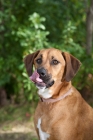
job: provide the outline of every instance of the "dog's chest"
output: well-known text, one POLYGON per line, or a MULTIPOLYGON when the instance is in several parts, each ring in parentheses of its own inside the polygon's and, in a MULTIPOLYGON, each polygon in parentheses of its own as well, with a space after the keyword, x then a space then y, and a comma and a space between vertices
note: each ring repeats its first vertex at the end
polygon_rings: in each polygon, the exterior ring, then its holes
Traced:
POLYGON ((52 95, 51 94, 51 90, 48 89, 44 87, 45 88, 40 88, 38 91, 39 96, 41 96, 46 99, 51 97, 52 95))
POLYGON ((42 121, 40 117, 38 120, 37 129, 38 127, 38 129, 40 140, 46 140, 51 136, 49 134, 43 131, 42 130, 41 125, 41 121, 42 121))

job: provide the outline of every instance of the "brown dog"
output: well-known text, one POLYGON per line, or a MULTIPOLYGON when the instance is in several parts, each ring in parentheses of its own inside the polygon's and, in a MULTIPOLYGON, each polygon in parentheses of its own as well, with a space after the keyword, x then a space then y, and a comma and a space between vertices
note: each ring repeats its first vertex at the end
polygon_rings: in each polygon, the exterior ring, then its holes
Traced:
POLYGON ((74 77, 80 66, 80 61, 68 53, 52 48, 48 49, 45 49, 26 56, 25 61, 24 59, 28 75, 31 76, 30 78, 36 85, 38 89, 38 93, 41 99, 38 104, 35 114, 34 120, 35 126, 39 139, 40 140, 93 140, 93 110, 84 100, 81 96, 79 92, 71 85, 71 79, 74 77), (32 73, 32 69, 34 63, 34 65, 36 70, 35 70, 33 74, 32 73))

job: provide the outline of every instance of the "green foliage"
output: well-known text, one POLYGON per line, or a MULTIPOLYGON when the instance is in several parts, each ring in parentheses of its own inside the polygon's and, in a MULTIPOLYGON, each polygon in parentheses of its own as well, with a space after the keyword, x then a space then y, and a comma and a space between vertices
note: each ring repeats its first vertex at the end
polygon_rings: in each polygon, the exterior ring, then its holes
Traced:
POLYGON ((45 26, 41 23, 45 21, 45 18, 44 17, 40 17, 40 15, 36 13, 33 13, 33 14, 29 16, 28 22, 29 22, 28 26, 23 26, 18 28, 17 36, 20 38, 20 46, 25 47, 26 49, 26 51, 30 49, 34 51, 37 49, 42 49, 45 45, 45 47, 48 46, 47 40, 46 36, 50 33, 46 31, 45 30, 45 26))
POLYGON ((37 100, 37 96, 35 96, 36 90, 35 86, 31 82, 28 77, 24 67, 23 60, 23 59, 27 54, 32 53, 37 50, 44 48, 54 47, 62 50, 63 51, 67 51, 74 55, 76 57, 81 60, 82 64, 81 68, 76 78, 74 78, 73 82, 75 86, 79 89, 81 89, 87 84, 90 89, 92 89, 92 86, 93 82, 91 78, 88 78, 91 74, 93 78, 93 53, 91 53, 92 55, 91 56, 87 56, 85 50, 86 37, 85 36, 85 21, 86 15, 84 7, 84 3, 83 0, 79 1, 75 1, 73 0, 69 1, 63 0, 37 0, 33 1, 29 0, 25 1, 25 0, 16 1, 8 0, 6 2, 2 0, 1 2, 0 19, 0 34, 1 32, 0 41, 0 76, 1 74, 0 81, 0 85, 1 89, 2 87, 7 91, 9 99, 13 94, 18 102, 19 100, 19 95, 23 93, 27 100, 31 101, 34 100, 32 99, 37 100))

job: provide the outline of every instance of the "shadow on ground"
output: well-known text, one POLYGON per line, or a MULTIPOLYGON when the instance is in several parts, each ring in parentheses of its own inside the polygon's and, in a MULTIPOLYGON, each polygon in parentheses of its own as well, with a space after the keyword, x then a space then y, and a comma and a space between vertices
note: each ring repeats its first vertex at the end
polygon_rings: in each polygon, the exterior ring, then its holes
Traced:
POLYGON ((31 133, 4 133, 0 134, 0 140, 39 140, 35 137, 37 136, 35 136, 31 133))

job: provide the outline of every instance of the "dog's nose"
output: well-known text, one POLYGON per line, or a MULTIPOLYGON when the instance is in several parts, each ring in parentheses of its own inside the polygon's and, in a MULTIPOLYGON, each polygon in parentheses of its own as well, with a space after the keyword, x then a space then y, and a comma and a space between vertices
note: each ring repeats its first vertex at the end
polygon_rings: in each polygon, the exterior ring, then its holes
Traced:
POLYGON ((47 72, 44 68, 40 68, 36 70, 38 71, 37 72, 40 76, 41 77, 45 77, 47 73, 47 72))

